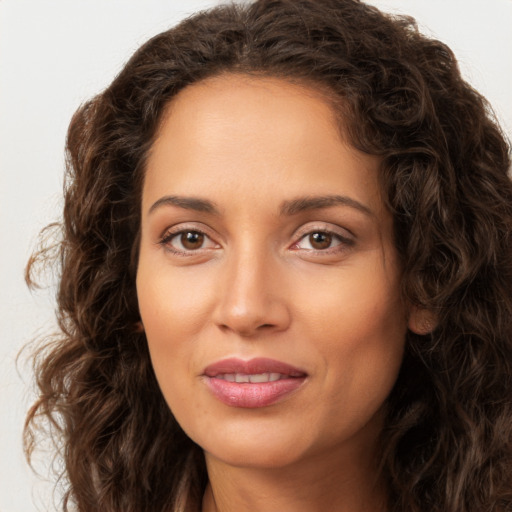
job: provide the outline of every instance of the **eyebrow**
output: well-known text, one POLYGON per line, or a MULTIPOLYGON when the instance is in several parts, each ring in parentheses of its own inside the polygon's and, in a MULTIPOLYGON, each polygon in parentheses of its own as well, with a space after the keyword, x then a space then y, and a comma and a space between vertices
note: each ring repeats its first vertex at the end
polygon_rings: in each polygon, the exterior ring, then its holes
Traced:
MULTIPOLYGON (((326 195, 322 196, 306 196, 284 201, 280 208, 280 214, 286 216, 292 216, 300 212, 317 209, 327 208, 335 206, 347 206, 355 209, 369 216, 374 216, 374 213, 368 207, 356 200, 347 196, 337 195, 326 195)), ((163 206, 176 206, 181 208, 219 215, 219 211, 214 202, 203 198, 169 195, 160 198, 149 208, 148 214, 163 206)))
POLYGON ((283 203, 280 210, 281 215, 291 216, 304 211, 333 207, 334 206, 347 206, 355 209, 373 218, 374 214, 370 208, 356 200, 347 196, 337 195, 325 195, 323 196, 307 196, 285 201, 283 203))
POLYGON ((149 208, 148 214, 163 206, 176 206, 185 209, 193 210, 208 213, 218 214, 219 212, 216 206, 213 202, 206 199, 191 197, 168 195, 160 198, 149 208))

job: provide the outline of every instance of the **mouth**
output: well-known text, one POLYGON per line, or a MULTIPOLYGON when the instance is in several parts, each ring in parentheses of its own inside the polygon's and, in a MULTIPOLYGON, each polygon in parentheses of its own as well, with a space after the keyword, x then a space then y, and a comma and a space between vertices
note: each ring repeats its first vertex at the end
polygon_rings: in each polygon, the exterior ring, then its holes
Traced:
POLYGON ((227 381, 227 382, 246 383, 256 383, 273 382, 284 379, 289 378, 289 376, 278 373, 263 373, 255 374, 233 373, 228 373, 224 374, 220 374, 215 376, 215 378, 227 381))
POLYGON ((269 406, 284 399, 299 389, 306 382, 307 372, 283 362, 264 358, 259 358, 246 361, 240 359, 232 358, 220 361, 206 367, 203 373, 203 377, 207 386, 216 398, 225 404, 233 407, 250 408, 257 408, 269 406))

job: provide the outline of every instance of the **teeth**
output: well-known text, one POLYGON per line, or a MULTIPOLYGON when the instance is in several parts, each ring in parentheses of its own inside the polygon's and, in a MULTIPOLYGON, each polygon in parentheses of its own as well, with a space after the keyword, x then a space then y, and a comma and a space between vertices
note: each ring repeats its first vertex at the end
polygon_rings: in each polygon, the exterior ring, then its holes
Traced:
POLYGON ((251 374, 247 374, 237 373, 235 374, 227 374, 219 375, 216 377, 229 382, 244 383, 259 383, 274 382, 281 379, 287 377, 278 373, 271 373, 251 374))
POLYGON ((268 373, 265 373, 261 374, 250 375, 248 380, 252 383, 257 383, 268 382, 269 380, 269 375, 268 373))

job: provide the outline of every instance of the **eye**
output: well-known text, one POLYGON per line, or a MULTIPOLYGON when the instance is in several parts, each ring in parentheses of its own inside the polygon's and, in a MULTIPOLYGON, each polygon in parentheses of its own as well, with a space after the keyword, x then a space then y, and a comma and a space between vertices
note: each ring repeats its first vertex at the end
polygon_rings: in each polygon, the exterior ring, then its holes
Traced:
POLYGON ((307 249, 324 250, 332 247, 334 241, 334 245, 338 245, 340 243, 336 236, 330 233, 324 232, 315 232, 308 235, 304 236, 298 244, 297 243, 298 247, 307 249))
POLYGON ((348 246, 352 246, 355 242, 353 240, 328 230, 313 230, 315 231, 310 231, 301 236, 299 240, 291 248, 297 250, 330 252, 329 250, 340 250, 348 246))
POLYGON ((218 247, 216 243, 202 231, 189 229, 185 229, 179 231, 166 234, 163 238, 160 243, 170 250, 176 253, 188 253, 204 249, 212 249, 218 247))

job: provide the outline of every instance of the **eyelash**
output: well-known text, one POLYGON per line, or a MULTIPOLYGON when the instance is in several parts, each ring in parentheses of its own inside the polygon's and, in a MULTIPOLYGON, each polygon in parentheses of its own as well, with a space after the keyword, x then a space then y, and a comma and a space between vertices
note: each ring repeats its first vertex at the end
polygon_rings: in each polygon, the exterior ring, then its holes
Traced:
POLYGON ((197 249, 181 250, 176 248, 171 245, 172 240, 186 234, 192 233, 203 236, 207 239, 214 243, 210 236, 204 231, 195 227, 191 228, 185 228, 181 227, 175 230, 167 231, 159 241, 158 243, 171 253, 181 256, 192 256, 197 254, 201 251, 210 249, 201 247, 197 249))
POLYGON ((300 251, 301 250, 305 250, 311 253, 311 252, 322 255, 329 255, 335 253, 341 252, 354 245, 355 241, 352 239, 342 235, 335 231, 320 227, 309 228, 299 236, 298 240, 292 245, 292 249, 300 251), (324 249, 317 249, 313 248, 309 249, 302 249, 298 246, 302 241, 316 234, 326 235, 339 242, 335 245, 324 249))
MULTIPOLYGON (((298 251, 304 250, 310 253, 314 253, 322 255, 328 255, 334 253, 341 252, 354 245, 355 241, 352 239, 341 235, 333 230, 318 227, 316 228, 309 228, 299 235, 298 240, 292 244, 291 249, 298 251), (339 241, 336 245, 322 249, 302 249, 298 246, 302 241, 315 234, 325 235, 339 241)), ((171 253, 180 256, 193 256, 203 251, 211 249, 213 247, 202 247, 195 249, 186 249, 182 250, 176 248, 171 245, 172 240, 187 233, 193 233, 204 237, 213 244, 218 246, 206 232, 195 227, 191 228, 181 227, 179 229, 168 231, 161 238, 158 243, 171 253)))

